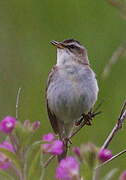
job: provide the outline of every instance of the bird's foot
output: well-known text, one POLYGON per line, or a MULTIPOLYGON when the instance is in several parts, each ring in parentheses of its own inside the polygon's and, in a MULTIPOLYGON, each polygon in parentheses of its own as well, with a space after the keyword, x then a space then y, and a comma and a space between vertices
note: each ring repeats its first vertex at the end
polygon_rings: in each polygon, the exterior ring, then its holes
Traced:
POLYGON ((83 119, 84 119, 86 125, 91 126, 92 125, 93 113, 91 110, 89 113, 88 111, 88 113, 83 115, 83 119))
POLYGON ((69 138, 64 138, 63 141, 64 144, 67 148, 68 149, 72 143, 71 139, 69 138))
POLYGON ((79 126, 83 121, 86 125, 91 126, 92 124, 92 119, 97 115, 101 113, 101 111, 95 112, 91 110, 92 111, 90 111, 86 114, 82 114, 81 118, 74 124, 77 126, 79 126))
POLYGON ((63 139, 63 142, 66 143, 72 144, 72 142, 70 138, 67 137, 63 139))
POLYGON ((82 122, 84 119, 83 115, 81 115, 80 119, 75 122, 75 126, 79 126, 82 122))

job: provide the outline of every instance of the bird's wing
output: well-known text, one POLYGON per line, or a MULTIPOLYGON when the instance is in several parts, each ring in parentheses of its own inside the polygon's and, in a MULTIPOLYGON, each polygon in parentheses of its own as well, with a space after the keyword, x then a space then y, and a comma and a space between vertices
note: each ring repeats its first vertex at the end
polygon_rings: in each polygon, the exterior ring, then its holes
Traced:
MULTIPOLYGON (((56 116, 53 112, 51 112, 48 101, 47 96, 46 94, 47 108, 48 116, 52 127, 55 133, 57 134, 59 132, 58 127, 58 122, 56 116)), ((52 82, 54 78, 54 73, 56 72, 57 68, 58 67, 54 66, 49 74, 47 84, 46 93, 49 86, 50 82, 52 82)))

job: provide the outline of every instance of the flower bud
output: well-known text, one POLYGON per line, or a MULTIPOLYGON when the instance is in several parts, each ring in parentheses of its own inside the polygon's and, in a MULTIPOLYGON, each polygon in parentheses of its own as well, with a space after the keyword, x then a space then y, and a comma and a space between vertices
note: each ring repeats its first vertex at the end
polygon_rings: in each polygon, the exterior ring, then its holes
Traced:
POLYGON ((126 170, 124 171, 123 171, 119 178, 119 180, 126 180, 126 170))
POLYGON ((80 150, 81 154, 81 158, 82 156, 85 162, 86 161, 87 164, 92 168, 93 168, 96 162, 97 158, 96 159, 97 155, 97 149, 95 145, 89 142, 89 143, 82 145, 81 144, 80 150))
POLYGON ((102 162, 104 162, 110 159, 111 157, 112 159, 112 155, 113 156, 111 151, 107 149, 101 149, 98 153, 98 159, 102 162))
POLYGON ((80 159, 81 155, 80 152, 80 148, 78 147, 73 147, 72 151, 74 152, 76 156, 80 159))
POLYGON ((32 128, 33 130, 37 130, 40 126, 40 121, 36 121, 32 123, 32 128))
POLYGON ((25 120, 23 125, 27 130, 31 125, 30 120, 25 120))
POLYGON ((40 126, 40 121, 36 121, 32 122, 34 123, 30 122, 30 120, 25 120, 24 123, 24 125, 23 125, 25 129, 26 129, 30 132, 37 130, 40 126))

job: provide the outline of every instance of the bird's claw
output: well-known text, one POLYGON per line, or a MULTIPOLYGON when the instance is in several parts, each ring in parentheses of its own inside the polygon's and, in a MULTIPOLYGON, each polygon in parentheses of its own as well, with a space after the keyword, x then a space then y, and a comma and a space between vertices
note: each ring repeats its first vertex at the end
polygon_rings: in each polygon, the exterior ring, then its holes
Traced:
POLYGON ((76 126, 78 126, 84 121, 86 125, 91 126, 92 124, 92 119, 97 115, 101 113, 101 111, 95 112, 93 112, 92 110, 90 111, 86 114, 82 114, 81 118, 76 122, 75 123, 76 126))
POLYGON ((73 143, 72 142, 70 138, 64 138, 63 141, 64 144, 67 144, 67 148, 69 148, 69 145, 73 143))

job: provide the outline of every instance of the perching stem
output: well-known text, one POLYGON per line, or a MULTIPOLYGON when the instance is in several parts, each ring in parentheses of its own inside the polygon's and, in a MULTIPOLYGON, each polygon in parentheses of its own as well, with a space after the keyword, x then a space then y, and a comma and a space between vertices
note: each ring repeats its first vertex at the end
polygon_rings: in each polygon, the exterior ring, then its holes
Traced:
POLYGON ((114 127, 108 136, 101 148, 102 149, 103 149, 107 148, 110 143, 115 135, 118 131, 119 130, 121 129, 125 119, 126 119, 126 101, 125 101, 122 107, 120 115, 114 127))
POLYGON ((124 149, 124 150, 118 153, 108 160, 96 167, 95 170, 96 170, 107 164, 118 157, 125 153, 126 153, 126 149, 124 149))
POLYGON ((43 167, 46 168, 49 164, 55 157, 55 155, 51 155, 53 156, 50 156, 48 160, 44 163, 43 167))

